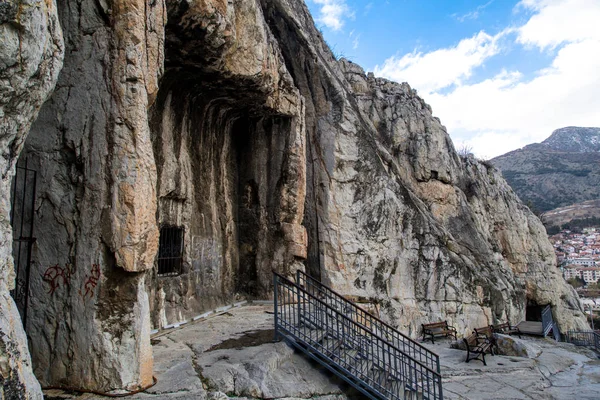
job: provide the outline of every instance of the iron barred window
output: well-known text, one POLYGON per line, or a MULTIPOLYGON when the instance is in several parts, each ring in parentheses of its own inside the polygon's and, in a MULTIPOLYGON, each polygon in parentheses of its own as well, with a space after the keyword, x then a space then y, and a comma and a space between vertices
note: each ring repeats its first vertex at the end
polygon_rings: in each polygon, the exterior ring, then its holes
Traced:
POLYGON ((183 261, 184 235, 184 229, 180 227, 166 226, 161 228, 160 232, 158 258, 158 276, 172 276, 181 274, 183 261))

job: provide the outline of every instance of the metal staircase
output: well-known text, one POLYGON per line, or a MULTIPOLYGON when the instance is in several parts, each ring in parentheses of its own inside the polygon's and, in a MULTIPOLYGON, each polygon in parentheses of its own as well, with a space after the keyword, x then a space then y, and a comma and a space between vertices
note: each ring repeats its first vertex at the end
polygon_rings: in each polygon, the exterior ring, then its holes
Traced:
POLYGON ((274 293, 275 329, 276 335, 314 359, 351 385, 370 399, 443 399, 439 360, 437 355, 367 312, 326 286, 298 270, 295 283, 274 272, 274 293))

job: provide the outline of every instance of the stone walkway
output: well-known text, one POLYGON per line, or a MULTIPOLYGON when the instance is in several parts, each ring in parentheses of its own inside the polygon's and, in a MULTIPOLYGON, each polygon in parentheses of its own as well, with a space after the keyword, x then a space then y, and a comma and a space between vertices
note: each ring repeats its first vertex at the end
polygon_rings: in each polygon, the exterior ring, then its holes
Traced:
MULTIPOLYGON (((253 399, 260 398, 293 400, 298 399, 341 400, 362 397, 352 393, 346 385, 283 343, 273 343, 273 324, 272 305, 250 305, 229 310, 220 315, 160 334, 153 339, 156 385, 147 391, 127 398, 132 399, 253 399)), ((449 341, 425 345, 440 355, 445 399, 600 399, 600 361, 592 351, 547 339, 523 338, 521 344, 527 348, 531 358, 508 356, 486 357, 487 367, 479 361, 464 362, 466 352, 449 348, 449 341)), ((55 391, 47 391, 47 399, 77 398, 83 400, 104 398, 88 394, 74 396, 55 391)))

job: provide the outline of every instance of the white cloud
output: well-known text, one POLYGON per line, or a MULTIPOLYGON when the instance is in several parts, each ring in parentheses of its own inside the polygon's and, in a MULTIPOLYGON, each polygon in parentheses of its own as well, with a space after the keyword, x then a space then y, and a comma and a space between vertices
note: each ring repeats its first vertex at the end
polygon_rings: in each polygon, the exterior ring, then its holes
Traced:
POLYGON ((474 20, 478 19, 485 9, 486 8, 494 2, 494 0, 491 0, 486 3, 480 5, 473 10, 463 15, 454 14, 450 15, 459 21, 459 22, 463 22, 466 20, 474 20))
POLYGON ((464 81, 490 57, 499 56, 498 35, 490 36, 482 32, 471 38, 462 40, 457 46, 424 54, 414 52, 397 59, 392 57, 380 68, 374 68, 377 74, 399 81, 408 81, 432 105, 434 112, 448 128, 457 148, 466 145, 481 157, 493 157, 533 142, 543 141, 555 129, 566 126, 600 126, 600 29, 596 28, 596 21, 600 21, 600 0, 522 0, 516 8, 533 13, 528 21, 516 30, 508 28, 500 34, 513 41, 512 46, 525 45, 532 51, 551 51, 552 61, 546 66, 527 76, 517 70, 504 70, 494 76, 474 82, 464 81))
POLYGON ((518 43, 536 46, 542 49, 555 47, 561 44, 595 38, 600 38, 600 28, 598 24, 600 20, 600 1, 596 0, 524 0, 517 6, 538 12, 523 26, 518 31, 518 43))
POLYGON ((355 50, 358 49, 360 41, 361 34, 357 34, 359 35, 355 35, 352 42, 354 51, 355 50))
POLYGON ((509 31, 504 31, 494 36, 489 35, 482 31, 470 38, 461 40, 455 47, 441 49, 426 53, 414 51, 399 58, 393 57, 386 60, 382 66, 375 66, 375 74, 401 82, 406 81, 421 91, 429 92, 460 84, 465 78, 469 78, 475 68, 480 66, 489 58, 500 52, 499 39, 509 31))
POLYGON ((319 15, 317 18, 317 22, 321 23, 327 27, 335 31, 341 30, 344 24, 344 18, 353 18, 354 14, 346 3, 346 0, 313 0, 313 2, 320 5, 319 15))

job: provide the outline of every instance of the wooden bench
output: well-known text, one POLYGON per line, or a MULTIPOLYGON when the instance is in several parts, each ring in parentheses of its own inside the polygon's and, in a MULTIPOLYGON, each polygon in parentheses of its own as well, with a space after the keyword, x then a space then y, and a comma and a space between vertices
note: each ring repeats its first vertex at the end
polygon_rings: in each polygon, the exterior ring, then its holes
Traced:
POLYGON ((490 349, 492 355, 499 354, 499 351, 497 341, 494 335, 494 331, 492 326, 485 326, 487 327, 475 328, 474 333, 479 337, 488 341, 491 345, 490 349))
POLYGON ((485 354, 489 353, 493 355, 491 352, 492 345, 487 338, 484 338, 474 333, 467 338, 463 338, 466 347, 467 353, 467 357, 465 361, 467 364, 470 360, 479 359, 487 366, 485 359, 485 354))
POLYGON ((430 338, 433 344, 434 342, 434 337, 439 336, 446 336, 444 337, 453 336, 457 340, 457 332, 455 328, 448 325, 447 321, 443 321, 439 322, 426 324, 422 324, 423 340, 424 341, 426 340, 426 336, 430 338))
POLYGON ((516 333, 521 339, 521 333, 518 327, 514 326, 511 326, 508 321, 503 323, 492 325, 492 328, 495 334, 496 333, 505 334, 510 335, 516 333))

